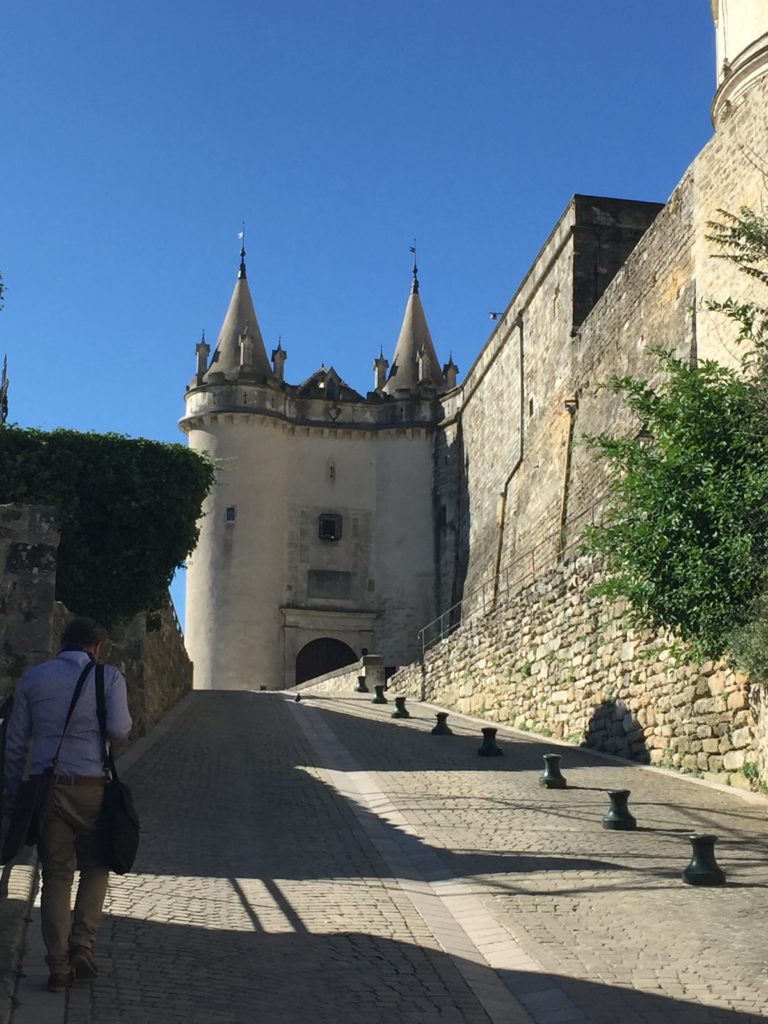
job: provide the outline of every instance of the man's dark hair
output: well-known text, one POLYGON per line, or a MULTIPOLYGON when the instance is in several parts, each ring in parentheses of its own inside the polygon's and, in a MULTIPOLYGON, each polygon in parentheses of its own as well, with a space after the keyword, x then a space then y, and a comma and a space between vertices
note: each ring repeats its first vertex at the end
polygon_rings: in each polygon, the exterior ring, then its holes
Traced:
POLYGON ((86 617, 80 617, 71 620, 66 626, 61 637, 61 644, 63 648, 78 648, 83 649, 105 641, 109 638, 106 629, 100 624, 94 620, 86 617))

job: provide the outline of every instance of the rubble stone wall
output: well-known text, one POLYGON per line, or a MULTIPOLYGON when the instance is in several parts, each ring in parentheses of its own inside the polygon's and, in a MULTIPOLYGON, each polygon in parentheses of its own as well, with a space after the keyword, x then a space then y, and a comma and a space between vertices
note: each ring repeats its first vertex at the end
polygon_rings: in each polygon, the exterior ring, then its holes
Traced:
POLYGON ((59 520, 57 509, 45 506, 0 505, 0 698, 11 690, 23 673, 48 657, 51 649, 51 621, 54 599, 59 520))
POLYGON ((599 566, 590 557, 580 557, 545 572, 532 584, 485 615, 479 613, 426 653, 424 661, 402 669, 389 681, 392 691, 529 731, 552 736, 639 761, 683 770, 744 789, 761 780, 768 784, 768 722, 761 688, 724 662, 694 665, 666 638, 629 628, 626 607, 589 594, 601 577, 599 566))

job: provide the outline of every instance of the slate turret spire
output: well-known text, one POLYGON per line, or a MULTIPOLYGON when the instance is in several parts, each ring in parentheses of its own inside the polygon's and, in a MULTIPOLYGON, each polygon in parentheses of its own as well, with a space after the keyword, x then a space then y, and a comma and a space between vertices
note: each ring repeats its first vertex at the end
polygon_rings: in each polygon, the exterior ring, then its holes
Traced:
POLYGON ((414 245, 410 251, 414 254, 413 280, 389 376, 382 390, 392 396, 402 393, 418 394, 423 387, 441 388, 445 384, 427 323, 419 292, 418 270, 414 245))
POLYGON ((239 272, 229 306, 209 368, 204 377, 204 383, 221 382, 218 376, 223 374, 225 381, 236 381, 243 373, 265 379, 275 376, 268 360, 264 343, 254 308, 246 275, 244 230, 240 236, 242 240, 239 272), (248 358, 243 362, 244 347, 248 358))

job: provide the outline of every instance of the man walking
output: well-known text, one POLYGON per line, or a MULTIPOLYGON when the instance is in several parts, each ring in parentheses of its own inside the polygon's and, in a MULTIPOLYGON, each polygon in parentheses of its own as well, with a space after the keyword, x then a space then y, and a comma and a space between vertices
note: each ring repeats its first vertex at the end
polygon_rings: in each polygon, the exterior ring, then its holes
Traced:
MULTIPOLYGON (((93 944, 107 890, 108 870, 105 861, 105 838, 99 822, 105 782, 103 743, 98 721, 93 667, 107 640, 106 629, 90 618, 75 618, 64 628, 59 655, 27 672, 17 686, 6 738, 4 807, 11 807, 24 772, 30 741, 32 745, 31 775, 41 774, 56 761, 51 803, 40 823, 38 849, 42 871, 41 922, 50 973, 48 989, 63 993, 75 978, 94 978, 98 972, 93 957, 93 944), (73 917, 69 911, 75 864, 81 870, 73 917), (78 679, 90 667, 66 728, 65 723, 78 679)), ((105 665, 106 732, 110 740, 127 737, 132 725, 124 677, 114 666, 105 665)))

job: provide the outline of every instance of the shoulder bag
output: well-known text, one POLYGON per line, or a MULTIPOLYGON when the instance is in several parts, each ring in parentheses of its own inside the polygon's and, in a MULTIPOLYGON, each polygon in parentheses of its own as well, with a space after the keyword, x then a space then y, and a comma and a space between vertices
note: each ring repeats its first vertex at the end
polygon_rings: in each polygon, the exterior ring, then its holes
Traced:
POLYGON ((105 690, 103 665, 96 665, 96 691, 97 713, 102 740, 104 767, 107 777, 102 808, 102 825, 107 837, 106 865, 116 874, 125 874, 131 870, 137 853, 140 835, 140 824, 129 786, 119 780, 107 735, 105 690))

